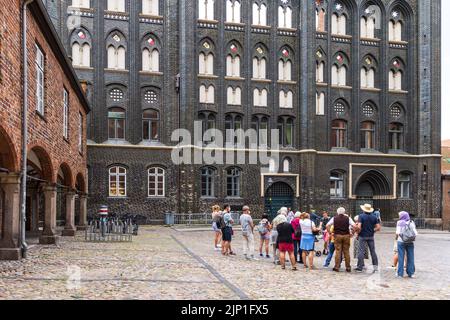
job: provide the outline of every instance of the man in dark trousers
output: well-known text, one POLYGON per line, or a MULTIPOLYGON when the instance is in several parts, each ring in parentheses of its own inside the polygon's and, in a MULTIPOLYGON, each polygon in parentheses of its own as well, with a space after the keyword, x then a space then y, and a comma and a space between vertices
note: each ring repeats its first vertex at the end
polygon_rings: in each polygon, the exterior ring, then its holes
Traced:
POLYGON ((359 234, 359 246, 357 272, 363 272, 364 264, 364 259, 366 244, 368 245, 373 264, 374 272, 378 272, 378 260, 377 255, 375 249, 375 244, 374 237, 375 233, 380 231, 381 227, 379 219, 374 215, 373 216, 374 209, 371 204, 367 204, 360 206, 363 212, 359 216, 358 226, 359 234))

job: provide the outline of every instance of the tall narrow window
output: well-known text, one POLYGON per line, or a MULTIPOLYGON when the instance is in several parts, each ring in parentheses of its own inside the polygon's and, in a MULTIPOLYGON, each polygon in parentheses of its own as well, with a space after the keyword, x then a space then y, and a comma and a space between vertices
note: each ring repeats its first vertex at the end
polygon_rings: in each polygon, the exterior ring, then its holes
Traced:
POLYGON ((216 171, 212 168, 203 168, 201 171, 201 187, 202 197, 214 197, 215 193, 214 191, 215 175, 216 171))
POLYGON ((398 177, 399 197, 401 199, 411 199, 411 175, 407 173, 400 173, 398 177))
POLYGON ((199 74, 204 75, 213 75, 214 73, 214 57, 212 53, 207 54, 201 53, 199 55, 199 74))
POLYGON ((227 169, 227 196, 230 197, 240 197, 240 188, 241 170, 237 168, 227 169))
POLYGON ((154 72, 159 72, 159 57, 160 55, 158 50, 157 49, 149 50, 148 48, 144 48, 142 52, 142 69, 143 71, 154 72))
POLYGON ((214 20, 214 0, 198 0, 199 7, 199 19, 210 20, 214 20))
POLYGON ((346 28, 347 20, 346 16, 342 14, 340 15, 339 15, 335 13, 331 16, 332 20, 332 26, 331 24, 332 33, 338 35, 346 35, 346 28))
POLYGON ((322 91, 319 95, 319 93, 316 93, 316 115, 325 115, 325 95, 322 91))
POLYGON ((286 147, 292 147, 293 145, 294 129, 294 122, 292 118, 285 118, 281 117, 278 119, 278 123, 277 127, 279 134, 279 142, 281 146, 286 147))
POLYGON ((127 176, 127 172, 126 168, 118 166, 109 169, 109 196, 112 197, 126 197, 127 184, 126 183, 127 176))
POLYGON ((287 91, 281 90, 279 96, 279 107, 281 108, 285 108, 292 109, 293 107, 293 92, 291 91, 287 91))
POLYGON ((326 30, 325 28, 326 22, 326 21, 325 17, 326 13, 324 8, 317 8, 316 11, 316 31, 323 32, 327 31, 326 30))
POLYGON ((253 4, 253 19, 252 24, 255 25, 266 26, 267 24, 267 6, 263 3, 259 4, 255 2, 253 4))
POLYGON ((291 163, 290 159, 284 159, 283 162, 283 172, 285 173, 289 173, 291 170, 291 163))
POLYGON ((124 140, 125 138, 125 122, 126 118, 125 115, 125 111, 121 108, 110 108, 108 114, 108 137, 109 139, 118 140, 124 140))
POLYGON ((201 85, 200 88, 200 103, 210 104, 214 104, 215 102, 215 89, 213 85, 211 85, 207 87, 205 85, 201 85))
POLYGON ((69 95, 66 89, 64 89, 63 92, 63 137, 66 139, 68 139, 69 135, 69 95))
POLYGON ((334 148, 346 148, 347 146, 347 125, 346 121, 342 120, 335 120, 332 122, 331 135, 331 147, 334 148))
POLYGON ((332 67, 332 85, 337 86, 346 86, 347 84, 347 67, 343 65, 342 66, 334 65, 332 67))
POLYGON ((254 106, 265 107, 267 107, 268 97, 268 91, 265 89, 260 90, 258 89, 254 89, 254 106))
POLYGON ((389 149, 394 150, 403 150, 404 146, 404 141, 403 143, 404 136, 404 132, 403 125, 402 125, 398 123, 391 123, 389 126, 389 149))
POLYGON ((396 21, 390 20, 389 23, 389 41, 402 41, 402 30, 403 26, 401 21, 396 21))
POLYGON ((227 56, 226 67, 226 75, 229 77, 240 77, 240 57, 238 56, 233 56, 229 55, 227 56))
POLYGON ((158 16, 159 14, 159 0, 142 0, 142 13, 148 15, 153 15, 158 16))
POLYGON ((278 27, 281 28, 292 28, 292 9, 289 7, 278 6, 278 27))
POLYGON ((35 63, 36 67, 36 109, 40 114, 44 115, 45 111, 45 59, 44 55, 38 46, 36 46, 36 59, 35 63))
POLYGON ((148 170, 148 196, 151 197, 164 197, 165 195, 165 171, 163 168, 157 167, 153 167, 148 170))
POLYGON ((375 33, 376 19, 373 15, 368 17, 362 17, 360 21, 360 30, 361 38, 367 38, 374 39, 375 37, 375 33))
POLYGON ((325 62, 321 61, 317 61, 316 64, 316 82, 319 83, 323 83, 324 81, 324 76, 325 62))
POLYGON ((228 87, 227 92, 227 104, 230 105, 241 105, 241 90, 239 87, 235 88, 231 87, 228 87))
POLYGON ((266 64, 266 59, 264 58, 259 59, 255 57, 253 60, 253 78, 256 79, 266 79, 266 68, 267 62, 266 64))
POLYGON ((367 121, 368 122, 363 122, 361 125, 361 148, 364 149, 375 149, 375 125, 373 122, 367 121))
POLYGON ((83 116, 80 112, 79 114, 79 118, 78 133, 78 148, 80 153, 83 153, 83 116))
POLYGON ((155 110, 151 109, 143 111, 143 140, 148 141, 159 141, 159 133, 160 121, 159 112, 155 110))
POLYGON ((279 80, 282 81, 291 81, 292 79, 292 64, 290 60, 285 61, 282 59, 280 59, 279 62, 279 80))
POLYGON ((108 48, 108 56, 107 54, 108 60, 108 68, 111 69, 119 69, 124 70, 125 68, 125 48, 121 46, 117 48, 113 47, 115 46, 110 45, 108 48))
POLYGON ((402 71, 398 70, 397 71, 393 70, 390 70, 389 73, 389 90, 397 91, 401 91, 402 89, 402 80, 403 76, 402 71))
POLYGON ((226 3, 226 22, 235 23, 240 23, 241 21, 241 5, 240 1, 234 0, 227 0, 226 3))
POLYGON ((343 174, 339 172, 333 171, 330 175, 330 197, 333 199, 340 199, 344 197, 344 176, 343 174))

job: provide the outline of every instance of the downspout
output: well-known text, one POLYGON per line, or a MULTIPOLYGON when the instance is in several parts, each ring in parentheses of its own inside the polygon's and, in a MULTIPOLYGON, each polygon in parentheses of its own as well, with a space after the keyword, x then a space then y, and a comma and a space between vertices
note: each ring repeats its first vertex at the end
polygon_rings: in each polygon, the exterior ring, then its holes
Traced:
POLYGON ((20 216, 19 243, 22 253, 22 258, 26 258, 28 246, 26 242, 26 207, 27 185, 27 160, 28 154, 27 150, 28 144, 28 121, 27 117, 28 113, 28 66, 27 43, 27 6, 35 0, 24 0, 22 7, 22 50, 23 80, 23 90, 22 113, 22 161, 21 186, 20 209, 20 216))

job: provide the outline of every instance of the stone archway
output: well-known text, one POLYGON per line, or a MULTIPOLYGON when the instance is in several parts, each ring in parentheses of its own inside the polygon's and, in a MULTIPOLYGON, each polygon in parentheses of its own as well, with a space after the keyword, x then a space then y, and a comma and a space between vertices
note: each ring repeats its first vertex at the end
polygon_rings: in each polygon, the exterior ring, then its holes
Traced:
POLYGON ((355 208, 355 212, 361 212, 360 206, 367 203, 372 205, 375 208, 380 209, 383 220, 390 220, 392 215, 391 208, 392 187, 385 175, 381 172, 377 170, 371 170, 364 172, 358 180, 355 190, 356 199, 355 208))
POLYGON ((272 220, 276 215, 278 210, 282 207, 293 207, 294 201, 294 192, 292 188, 287 183, 283 182, 274 182, 267 190, 265 196, 265 210, 272 220))

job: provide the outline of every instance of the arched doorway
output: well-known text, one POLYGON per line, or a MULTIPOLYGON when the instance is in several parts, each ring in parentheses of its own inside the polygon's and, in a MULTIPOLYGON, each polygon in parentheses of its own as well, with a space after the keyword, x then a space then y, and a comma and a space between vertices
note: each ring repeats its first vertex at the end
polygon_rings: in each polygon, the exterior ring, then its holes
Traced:
POLYGON ((356 196, 355 215, 361 211, 360 206, 367 203, 372 205, 375 208, 379 208, 382 215, 382 220, 391 220, 391 202, 392 190, 391 185, 386 177, 382 172, 375 170, 370 170, 363 173, 356 184, 355 193, 356 196))
POLYGON ((282 182, 276 182, 269 187, 265 195, 265 211, 270 217, 272 219, 277 215, 277 211, 282 207, 293 207, 294 201, 294 192, 292 188, 286 183, 282 182))

